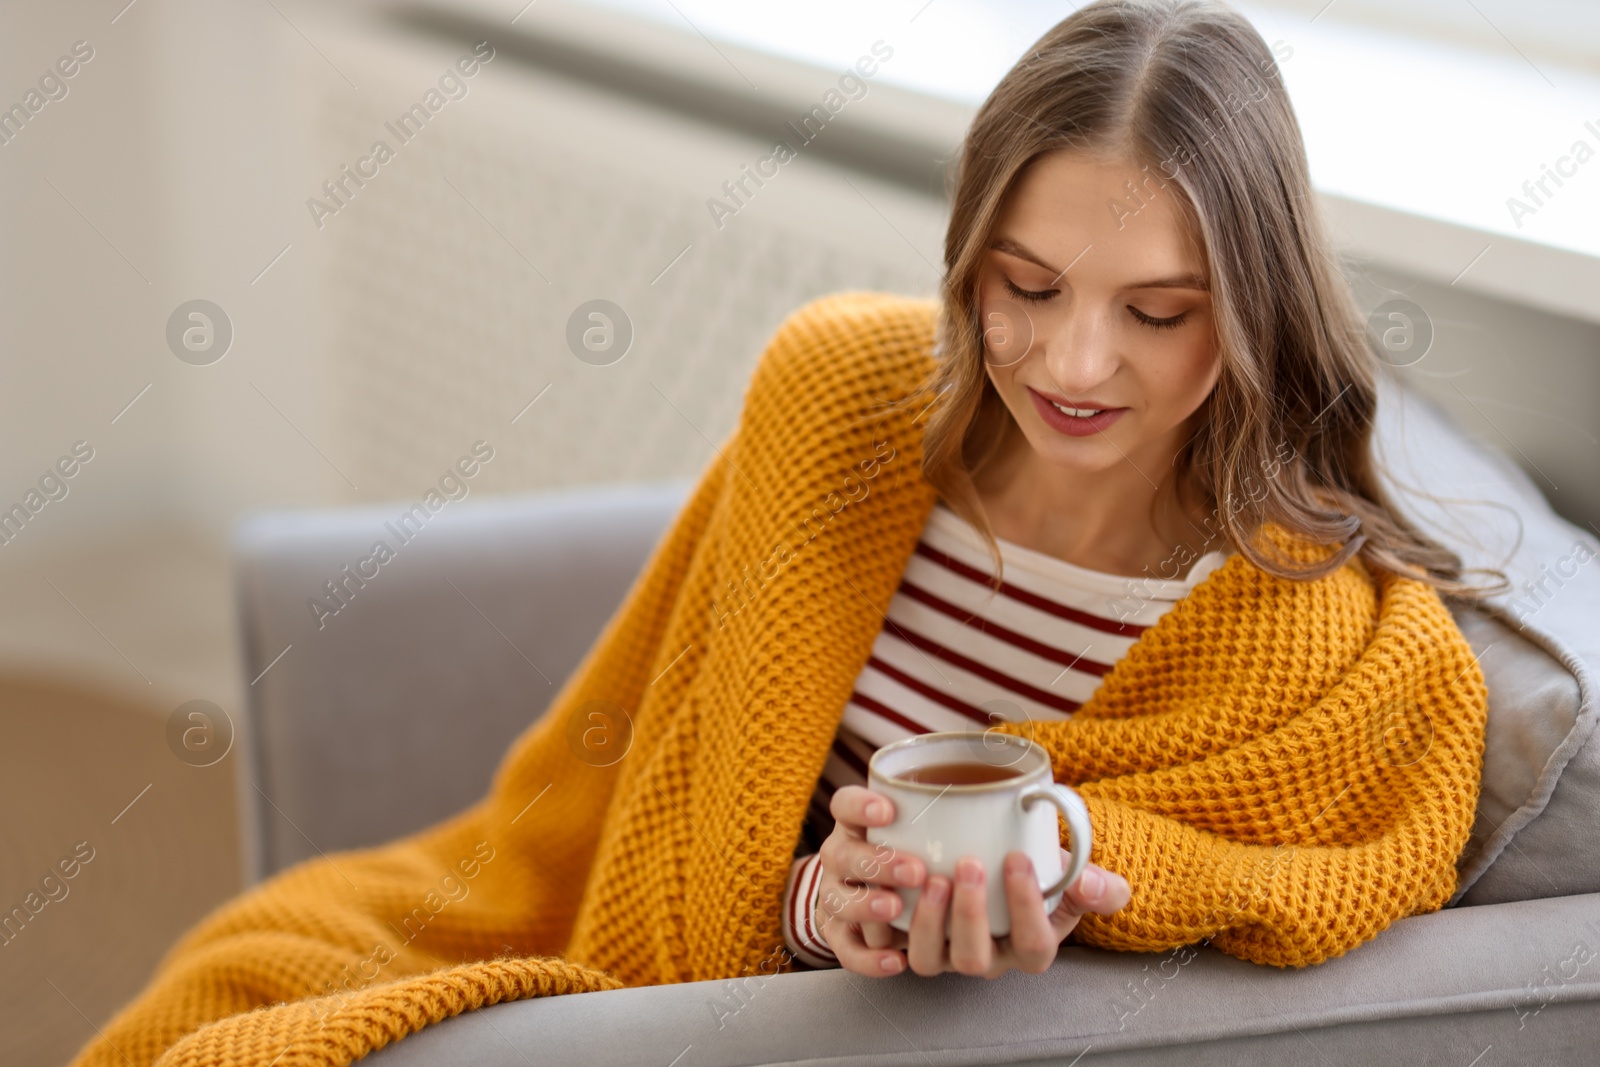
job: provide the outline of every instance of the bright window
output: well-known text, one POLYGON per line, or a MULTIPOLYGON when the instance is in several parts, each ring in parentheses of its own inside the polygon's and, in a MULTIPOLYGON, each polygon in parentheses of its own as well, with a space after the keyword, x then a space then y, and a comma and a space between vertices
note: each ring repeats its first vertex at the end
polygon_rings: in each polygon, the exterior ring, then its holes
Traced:
MULTIPOLYGON (((1281 65, 1304 133, 1314 181, 1321 191, 1395 210, 1600 257, 1600 3, 1590 0, 1280 0, 1270 4, 1239 4, 1270 43, 1283 41, 1293 53, 1281 65), (1580 141, 1597 157, 1578 163, 1580 141), (1595 53, 1592 67, 1583 60, 1585 48, 1595 53)), ((1033 41, 1066 13, 1059 0, 902 0, 892 3, 834 0, 753 3, 737 0, 588 0, 676 26, 714 42, 729 41, 834 68, 844 68, 880 37, 896 51, 876 79, 976 105, 1033 41)))

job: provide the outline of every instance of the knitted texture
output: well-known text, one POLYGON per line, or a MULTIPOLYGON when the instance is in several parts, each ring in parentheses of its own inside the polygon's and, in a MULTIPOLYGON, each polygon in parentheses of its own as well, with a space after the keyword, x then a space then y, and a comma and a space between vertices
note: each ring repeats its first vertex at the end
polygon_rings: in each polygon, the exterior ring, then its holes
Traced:
MULTIPOLYGON (((937 305, 884 294, 850 291, 811 301, 785 320, 758 361, 739 418, 607 626, 547 709, 508 751, 485 798, 463 813, 401 841, 301 863, 217 909, 168 952, 150 984, 81 1051, 75 1065, 339 1067, 431 1023, 503 1000, 790 971, 779 915, 794 845, 847 700, 937 495, 919 471, 937 305)), ((1143 636, 1071 721, 997 726, 1033 736, 1050 752, 1057 778, 1080 788, 1093 816, 1095 861, 1129 879, 1133 901, 1113 916, 1085 916, 1073 937, 1109 949, 1159 951, 1205 939, 1244 959, 1284 966, 1313 964, 1364 942, 1397 918, 1443 906, 1477 805, 1486 711, 1485 687, 1469 648, 1434 591, 1410 580, 1370 579, 1357 563, 1314 583, 1273 578, 1237 554, 1143 636)), ((1272 529, 1263 534, 1291 553, 1317 552, 1272 529)))

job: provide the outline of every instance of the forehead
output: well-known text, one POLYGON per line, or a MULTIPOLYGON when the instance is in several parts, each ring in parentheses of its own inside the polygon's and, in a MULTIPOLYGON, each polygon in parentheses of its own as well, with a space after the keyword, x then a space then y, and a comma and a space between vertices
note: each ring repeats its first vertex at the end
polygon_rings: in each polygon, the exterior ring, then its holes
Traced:
MULTIPOLYGON (((1205 263, 1198 240, 1182 210, 1178 185, 1164 178, 1158 167, 1146 167, 1127 158, 1058 150, 1035 159, 1019 177, 1008 196, 990 245, 1009 239, 1034 253, 1055 271, 1070 267, 1074 281, 1138 276, 1159 277, 1189 273, 1205 276, 1205 263)), ((1004 249, 1015 254, 1014 245, 1004 249)))

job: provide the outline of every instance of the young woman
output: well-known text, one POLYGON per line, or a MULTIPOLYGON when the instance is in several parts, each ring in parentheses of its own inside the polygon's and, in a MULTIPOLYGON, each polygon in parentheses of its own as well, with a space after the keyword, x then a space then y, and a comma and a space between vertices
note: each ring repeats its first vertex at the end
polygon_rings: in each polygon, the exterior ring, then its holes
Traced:
POLYGON ((1068 719, 1140 635, 1230 555, 1241 551, 1267 572, 1313 581, 1348 564, 1416 578, 1447 592, 1465 593, 1458 560, 1398 514, 1380 486, 1370 449, 1377 364, 1316 212, 1301 138, 1271 50, 1244 18, 1221 5, 1183 0, 1101 0, 1057 24, 1002 80, 976 115, 961 153, 947 238, 936 385, 945 399, 927 427, 923 471, 941 495, 845 712, 790 877, 785 939, 798 958, 813 967, 840 965, 866 975, 1043 971, 1084 913, 1112 914, 1137 889, 1094 863, 1048 916, 1026 855, 1011 853, 1004 885, 988 886, 976 860, 959 862, 954 885, 911 856, 880 865, 864 829, 893 821, 893 801, 864 788, 866 760, 879 745, 931 729, 958 729, 984 718, 1068 719), (1266 555, 1251 536, 1267 521, 1339 550, 1311 569, 1266 555), (1005 892, 1016 922, 1008 938, 988 936, 985 897, 1005 892), (893 887, 923 887, 907 935, 886 925, 904 907, 893 887), (977 596, 975 578, 1000 591, 977 596))
MULTIPOLYGON (((1306 967, 1353 949, 1399 919, 1446 905, 1475 816, 1487 718, 1483 676, 1440 594, 1466 591, 1457 559, 1394 511, 1371 458, 1376 362, 1317 220, 1297 128, 1268 47, 1239 15, 1190 0, 1102 0, 1065 19, 1005 77, 975 118, 959 163, 939 302, 878 293, 834 293, 799 308, 775 333, 752 376, 741 415, 590 653, 509 751, 480 803, 406 839, 301 863, 221 906, 174 946, 145 990, 87 1043, 77 1065, 301 1062, 338 1067, 423 1026, 502 1000, 711 979, 752 988, 797 961, 873 975, 1043 971, 1065 937, 1116 952, 1190 951, 1199 942, 1262 965, 1306 967), (1051 915, 1020 852, 998 886, 963 862, 952 885, 914 856, 882 856, 863 835, 893 816, 891 801, 862 787, 864 763, 878 746, 912 733, 959 728, 1032 735, 1089 808, 1096 860, 1051 915), (1013 930, 994 940, 982 917, 988 892, 1007 893, 1013 930), (891 927, 902 887, 921 887, 908 934, 891 927)), ((744 1002, 735 997, 704 1022, 713 1035, 744 1002)))

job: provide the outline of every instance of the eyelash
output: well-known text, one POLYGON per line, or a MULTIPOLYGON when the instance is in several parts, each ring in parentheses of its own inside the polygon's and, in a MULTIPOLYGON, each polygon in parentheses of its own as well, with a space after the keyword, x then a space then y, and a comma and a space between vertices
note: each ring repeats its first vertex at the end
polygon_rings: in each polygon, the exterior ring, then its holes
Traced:
MULTIPOLYGON (((1187 317, 1187 312, 1168 318, 1154 318, 1130 306, 1129 310, 1139 322, 1153 329, 1175 329, 1183 324, 1187 317)), ((1008 279, 1003 280, 1008 291, 1017 298, 1031 302, 1041 302, 1049 299, 1058 291, 1054 290, 1030 291, 1021 289, 1008 279)))
POLYGON ((1160 319, 1151 317, 1132 307, 1128 308, 1140 322, 1153 329, 1175 329, 1183 324, 1187 317, 1187 312, 1168 318, 1160 319))
POLYGON ((1029 291, 1021 289, 1008 279, 1004 279, 1004 283, 1011 294, 1021 299, 1033 302, 1045 301, 1055 294, 1058 290, 1029 291))

